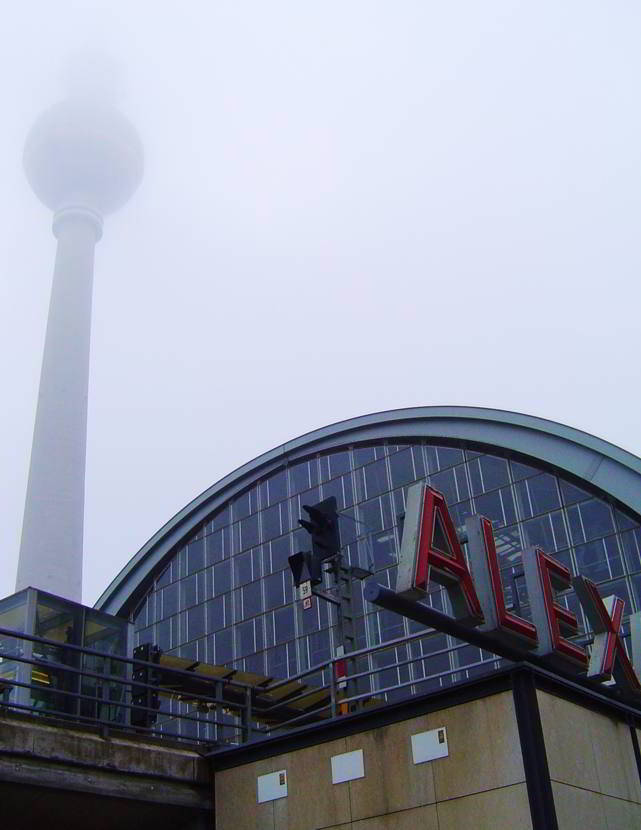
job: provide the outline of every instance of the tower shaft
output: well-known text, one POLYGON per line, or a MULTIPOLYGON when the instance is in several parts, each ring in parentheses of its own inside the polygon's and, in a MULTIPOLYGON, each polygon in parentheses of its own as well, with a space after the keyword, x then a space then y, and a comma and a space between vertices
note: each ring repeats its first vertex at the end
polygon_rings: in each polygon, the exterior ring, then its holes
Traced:
POLYGON ((95 244, 100 239, 102 220, 95 212, 79 208, 68 208, 55 213, 53 229, 58 241, 41 374, 16 584, 16 591, 31 585, 74 601, 81 602, 87 412, 93 270, 95 244))

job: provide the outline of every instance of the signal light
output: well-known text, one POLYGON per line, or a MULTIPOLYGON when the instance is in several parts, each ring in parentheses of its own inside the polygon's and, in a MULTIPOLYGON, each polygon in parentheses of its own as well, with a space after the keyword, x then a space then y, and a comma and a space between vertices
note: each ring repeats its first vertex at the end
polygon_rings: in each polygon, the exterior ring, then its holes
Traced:
POLYGON ((341 547, 339 530, 336 498, 332 496, 312 506, 302 505, 310 520, 299 519, 299 524, 310 533, 312 541, 312 554, 320 561, 331 557, 339 553, 341 547))
MULTIPOLYGON (((132 726, 150 728, 157 720, 156 711, 159 707, 158 691, 150 686, 158 685, 160 681, 160 671, 149 666, 134 663, 132 674, 132 681, 147 684, 144 686, 132 685, 132 707, 130 711, 130 721, 132 726)), ((134 659, 149 663, 159 664, 161 653, 160 647, 146 643, 134 648, 133 655, 134 659)))
POLYGON ((288 558, 289 565, 291 570, 295 587, 299 587, 302 583, 311 582, 312 586, 322 582, 321 560, 312 553, 303 551, 290 555, 288 558))

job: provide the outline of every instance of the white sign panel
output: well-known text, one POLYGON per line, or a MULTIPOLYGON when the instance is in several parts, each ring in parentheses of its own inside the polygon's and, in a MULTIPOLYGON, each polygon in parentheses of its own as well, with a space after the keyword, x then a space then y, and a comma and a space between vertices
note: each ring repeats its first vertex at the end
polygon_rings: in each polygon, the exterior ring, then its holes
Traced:
POLYGON ((337 755, 331 758, 332 779, 332 783, 336 784, 364 777, 364 768, 363 749, 337 755))
POLYGON ((311 580, 303 581, 299 586, 299 595, 300 599, 304 600, 312 597, 312 589, 311 580))
POLYGON ((266 802, 288 796, 287 783, 287 775, 286 770, 281 770, 276 772, 257 777, 257 802, 260 803, 266 802))
POLYGON ((435 729, 415 734, 411 736, 412 755, 414 764, 418 764, 448 756, 448 749, 447 736, 445 727, 435 729))

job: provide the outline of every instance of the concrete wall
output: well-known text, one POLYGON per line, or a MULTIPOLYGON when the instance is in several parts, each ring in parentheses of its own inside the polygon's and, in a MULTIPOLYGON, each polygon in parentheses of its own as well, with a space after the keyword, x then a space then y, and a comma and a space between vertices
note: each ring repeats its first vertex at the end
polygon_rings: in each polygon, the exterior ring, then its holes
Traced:
POLYGON ((558 822, 560 830, 590 830, 597 827, 606 830, 630 830, 641 827, 641 789, 629 726, 624 723, 547 693, 539 691, 537 695, 558 822))
POLYGON ((173 746, 136 735, 112 732, 105 736, 90 728, 57 726, 45 719, 22 717, 10 712, 0 712, 0 801, 4 826, 17 830, 44 827, 63 827, 67 830, 101 830, 116 827, 133 827, 137 830, 180 830, 212 825, 211 780, 207 761, 192 749, 173 746))
POLYGON ((504 828, 530 830, 532 826, 512 693, 505 692, 397 723, 215 773, 215 830, 310 830, 315 827, 336 830, 450 830, 473 826, 477 830, 504 828), (419 764, 413 764, 410 735, 443 727, 446 727, 449 756, 419 764), (362 748, 365 777, 333 785, 330 757, 362 748), (257 776, 286 770, 288 796, 257 804, 257 776))
MULTIPOLYGON (((473 826, 474 830, 533 830, 525 773, 512 692, 506 691, 413 718, 216 772, 214 776, 216 830, 416 830, 457 830, 473 826), (413 763, 411 735, 445 727, 449 755, 419 764, 413 763), (331 757, 356 750, 363 750, 363 777, 336 784, 332 783, 331 757), (284 771, 288 795, 257 803, 257 777, 284 771)), ((559 830, 631 830, 641 826, 641 786, 630 729, 626 721, 540 690, 536 693, 554 803, 559 830)), ((544 764, 536 767, 544 775, 544 764)))

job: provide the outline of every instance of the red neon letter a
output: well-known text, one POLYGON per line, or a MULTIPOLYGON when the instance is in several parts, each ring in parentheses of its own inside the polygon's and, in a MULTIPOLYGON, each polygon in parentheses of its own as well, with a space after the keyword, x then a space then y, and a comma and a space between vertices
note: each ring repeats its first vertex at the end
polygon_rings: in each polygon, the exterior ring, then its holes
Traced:
POLYGON ((443 495, 430 487, 425 488, 416 567, 414 578, 414 587, 427 592, 430 578, 447 589, 455 617, 461 622, 472 625, 480 625, 484 620, 482 609, 443 495))

